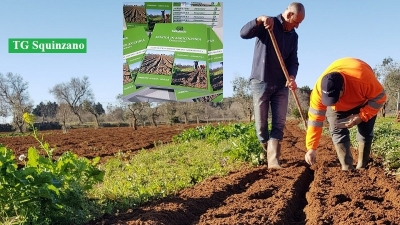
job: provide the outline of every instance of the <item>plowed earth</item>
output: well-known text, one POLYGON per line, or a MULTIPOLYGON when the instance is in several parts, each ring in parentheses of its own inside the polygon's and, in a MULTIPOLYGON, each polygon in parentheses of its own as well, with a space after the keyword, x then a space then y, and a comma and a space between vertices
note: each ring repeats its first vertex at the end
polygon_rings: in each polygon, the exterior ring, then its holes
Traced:
MULTIPOLYGON (((53 154, 56 158, 64 152, 69 150, 80 156, 86 157, 90 159, 99 155, 103 161, 119 152, 134 154, 137 150, 153 148, 155 144, 171 142, 171 137, 182 132, 185 129, 196 126, 194 123, 189 125, 159 126, 158 128, 148 127, 139 127, 136 131, 129 127, 111 128, 105 128, 95 129, 91 128, 71 129, 65 134, 60 131, 54 131, 39 133, 40 138, 43 134, 43 140, 49 143, 51 147, 55 147, 53 154)), ((27 155, 27 151, 30 146, 35 146, 39 151, 40 147, 37 141, 32 136, 23 136, 19 137, 0 137, 0 142, 14 151, 16 156, 23 154, 27 155)))
MULTIPOLYGON (((184 224, 202 224, 206 225, 223 224, 319 224, 323 225, 334 224, 400 224, 400 195, 399 184, 394 177, 387 177, 379 164, 379 159, 372 160, 366 170, 350 172, 341 171, 330 137, 324 137, 321 141, 316 165, 309 167, 304 160, 305 132, 298 128, 297 122, 289 121, 285 129, 285 135, 282 145, 281 163, 285 168, 281 170, 269 170, 264 166, 253 168, 246 168, 232 173, 225 177, 214 177, 206 180, 192 188, 183 190, 172 197, 153 202, 139 208, 115 215, 106 216, 99 221, 91 224, 135 224, 148 225, 163 224, 167 225, 184 224)), ((352 156, 357 157, 356 151, 352 156)))
MULTIPOLYGON (((372 159, 367 169, 350 172, 341 171, 330 137, 322 137, 317 157, 317 164, 310 168, 304 161, 304 152, 305 132, 298 127, 298 122, 288 120, 282 145, 281 163, 284 169, 280 170, 271 170, 264 166, 251 168, 247 166, 239 171, 232 171, 227 177, 212 177, 198 184, 192 188, 184 189, 174 196, 147 204, 137 209, 133 209, 114 215, 106 215, 99 220, 89 224, 139 224, 144 225, 163 224, 167 225, 184 224, 311 224, 319 224, 323 225, 334 224, 400 224, 400 186, 394 177, 386 176, 380 164, 378 159, 372 159)), ((68 134, 54 132, 50 135, 44 135, 44 139, 53 145, 59 146, 56 154, 69 149, 84 156, 110 156, 119 150, 132 151, 143 148, 152 148, 154 142, 161 141, 166 142, 170 140, 173 134, 179 133, 184 127, 141 128, 135 132, 128 128, 114 128, 70 130, 68 134)), ((26 153, 27 147, 36 143, 31 137, 14 137, 12 138, 0 138, 0 142, 17 151, 17 154, 26 153)), ((355 150, 352 156, 357 157, 355 150)))
POLYGON ((177 72, 173 74, 171 84, 174 85, 179 85, 189 87, 206 89, 207 87, 207 75, 204 70, 203 70, 199 68, 198 69, 192 72, 187 72, 189 73, 183 72, 177 72))
POLYGON ((146 7, 124 5, 126 6, 123 7, 123 11, 126 22, 131 23, 140 23, 144 24, 146 23, 146 19, 145 8, 146 7))
POLYGON ((223 74, 218 74, 220 75, 215 75, 211 76, 211 83, 213 90, 213 91, 217 91, 223 89, 223 74))

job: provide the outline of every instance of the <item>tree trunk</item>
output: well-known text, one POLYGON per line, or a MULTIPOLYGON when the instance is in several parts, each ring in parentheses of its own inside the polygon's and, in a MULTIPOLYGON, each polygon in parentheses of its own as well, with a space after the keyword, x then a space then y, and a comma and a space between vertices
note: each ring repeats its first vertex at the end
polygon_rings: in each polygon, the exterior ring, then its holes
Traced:
POLYGON ((199 124, 199 115, 196 115, 197 124, 199 124))
MULTIPOLYGON (((13 123, 17 128, 20 133, 24 133, 23 124, 24 126, 24 121, 22 120, 20 120, 18 119, 18 115, 14 115, 13 118, 13 123)), ((23 116, 19 117, 22 118, 22 117, 23 116)))
POLYGON ((133 118, 132 121, 132 126, 134 130, 137 130, 137 122, 136 118, 133 118))
POLYGON ((185 124, 188 124, 188 117, 187 113, 184 114, 185 124))
POLYGON ((83 124, 82 118, 81 117, 78 112, 73 111, 74 114, 78 117, 79 121, 80 126, 82 124, 83 124))
POLYGON ((154 116, 152 116, 152 122, 154 127, 157 127, 157 124, 154 116))
POLYGON ((67 133, 66 120, 65 119, 62 121, 63 123, 62 127, 63 133, 67 133))
POLYGON ((23 126, 23 124, 21 125, 18 124, 17 126, 20 133, 24 133, 23 126))
POLYGON ((100 127, 99 120, 98 119, 98 115, 97 114, 93 115, 95 116, 96 125, 95 126, 96 129, 100 127))
POLYGON ((253 121, 252 120, 252 112, 253 111, 249 110, 249 122, 253 121))

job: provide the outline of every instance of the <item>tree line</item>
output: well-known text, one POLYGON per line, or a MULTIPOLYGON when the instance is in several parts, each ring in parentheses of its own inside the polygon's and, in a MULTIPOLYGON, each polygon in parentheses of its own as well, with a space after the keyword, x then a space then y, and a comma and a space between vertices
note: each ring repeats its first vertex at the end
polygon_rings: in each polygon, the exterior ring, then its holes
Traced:
MULTIPOLYGON (((251 121, 253 117, 253 102, 250 83, 249 79, 237 74, 231 84, 233 88, 233 96, 224 98, 222 102, 215 103, 211 102, 168 102, 156 103, 141 102, 135 103, 122 101, 121 95, 116 96, 116 103, 105 106, 95 100, 94 94, 90 87, 89 78, 85 76, 81 78, 73 77, 70 81, 54 85, 48 92, 57 100, 53 102, 41 102, 35 106, 30 98, 28 90, 28 83, 24 81, 21 75, 13 73, 8 73, 4 75, 0 73, 0 117, 12 117, 11 127, 20 132, 26 131, 26 125, 22 118, 23 113, 28 112, 36 115, 38 123, 58 122, 66 130, 70 124, 82 124, 90 122, 95 127, 110 125, 110 123, 131 126, 134 130, 140 126, 166 124, 196 122, 225 121, 240 120, 251 121)), ((383 117, 388 112, 395 112, 397 108, 397 95, 400 90, 400 64, 389 57, 384 59, 382 63, 374 68, 375 75, 383 85, 388 96, 387 101, 381 112, 383 117)), ((296 92, 302 111, 299 111, 295 102, 291 96, 289 100, 288 115, 300 118, 300 112, 306 117, 309 104, 309 97, 312 90, 307 86, 297 88, 296 92)))

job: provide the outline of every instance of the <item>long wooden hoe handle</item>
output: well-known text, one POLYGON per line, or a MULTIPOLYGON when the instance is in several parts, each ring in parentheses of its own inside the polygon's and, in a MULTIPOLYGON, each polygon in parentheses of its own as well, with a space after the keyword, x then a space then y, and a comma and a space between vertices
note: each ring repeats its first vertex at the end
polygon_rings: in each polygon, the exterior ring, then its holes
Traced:
MULTIPOLYGON (((288 82, 290 78, 287 70, 285 65, 281 54, 273 32, 269 29, 267 29, 270 35, 274 48, 279 60, 281 66, 287 80, 288 82)), ((299 112, 303 121, 305 128, 307 128, 307 123, 304 116, 303 117, 303 112, 299 103, 299 101, 296 93, 295 90, 291 90, 292 93, 294 97, 296 103, 299 110, 299 112)))

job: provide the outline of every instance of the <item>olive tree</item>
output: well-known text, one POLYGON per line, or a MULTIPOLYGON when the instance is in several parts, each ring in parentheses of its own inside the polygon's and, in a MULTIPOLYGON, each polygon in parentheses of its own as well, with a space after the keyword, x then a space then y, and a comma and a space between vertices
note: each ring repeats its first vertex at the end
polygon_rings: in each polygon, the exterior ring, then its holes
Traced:
POLYGON ((28 91, 28 83, 24 81, 21 75, 12 73, 11 72, 4 75, 0 73, 0 116, 12 116, 12 123, 21 133, 24 132, 24 127, 25 123, 23 119, 23 114, 32 110, 33 105, 30 99, 28 91))
POLYGON ((232 82, 231 82, 233 86, 233 99, 240 104, 244 114, 249 120, 250 122, 253 115, 254 108, 253 107, 253 100, 251 86, 250 79, 238 76, 236 76, 232 82))
POLYGON ((400 65, 399 63, 394 61, 391 57, 388 57, 383 60, 381 64, 377 66, 374 70, 376 77, 379 79, 383 86, 387 95, 387 99, 385 107, 385 110, 395 110, 397 107, 397 103, 398 93, 400 90, 400 65))
POLYGON ((92 102, 94 97, 90 85, 89 79, 86 75, 82 79, 75 77, 71 78, 70 82, 61 83, 56 85, 48 91, 61 103, 65 103, 69 106, 71 110, 78 118, 80 123, 83 123, 81 115, 83 103, 86 101, 92 102))

